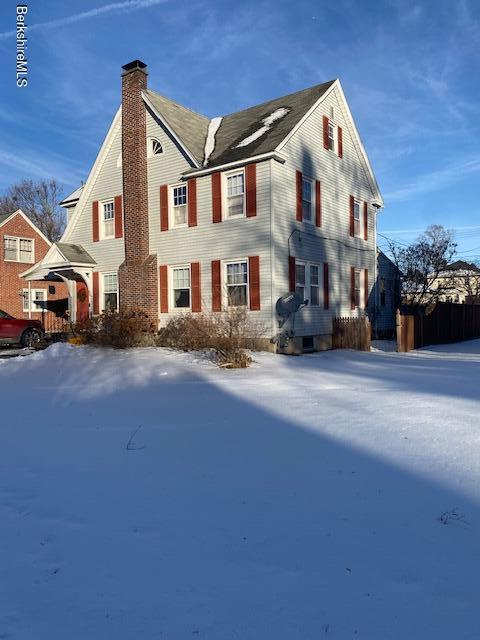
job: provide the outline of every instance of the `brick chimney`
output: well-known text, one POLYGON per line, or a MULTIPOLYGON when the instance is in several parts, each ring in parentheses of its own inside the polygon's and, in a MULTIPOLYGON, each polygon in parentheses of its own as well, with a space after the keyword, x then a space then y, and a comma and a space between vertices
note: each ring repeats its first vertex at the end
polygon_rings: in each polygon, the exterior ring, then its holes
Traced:
POLYGON ((140 308, 156 321, 158 320, 158 293, 157 256, 149 253, 149 229, 148 206, 146 124, 146 110, 141 91, 147 89, 147 68, 143 62, 136 60, 122 66, 122 162, 125 259, 119 270, 119 301, 121 309, 140 308))

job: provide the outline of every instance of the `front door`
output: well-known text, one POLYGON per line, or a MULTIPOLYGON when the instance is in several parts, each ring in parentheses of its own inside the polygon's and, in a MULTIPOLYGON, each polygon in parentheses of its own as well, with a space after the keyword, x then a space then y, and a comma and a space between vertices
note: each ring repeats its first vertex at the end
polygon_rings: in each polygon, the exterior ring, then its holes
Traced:
POLYGON ((81 322, 85 320, 89 317, 89 296, 87 287, 83 281, 76 281, 76 321, 81 322))

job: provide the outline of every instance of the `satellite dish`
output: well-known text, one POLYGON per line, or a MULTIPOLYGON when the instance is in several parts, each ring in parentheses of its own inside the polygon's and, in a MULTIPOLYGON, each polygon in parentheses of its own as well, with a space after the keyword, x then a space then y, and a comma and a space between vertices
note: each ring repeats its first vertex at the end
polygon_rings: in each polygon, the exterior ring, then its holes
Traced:
POLYGON ((297 312, 299 308, 309 303, 298 293, 294 292, 284 296, 280 297, 277 301, 276 306, 276 311, 279 317, 283 318, 287 318, 292 314, 297 312))

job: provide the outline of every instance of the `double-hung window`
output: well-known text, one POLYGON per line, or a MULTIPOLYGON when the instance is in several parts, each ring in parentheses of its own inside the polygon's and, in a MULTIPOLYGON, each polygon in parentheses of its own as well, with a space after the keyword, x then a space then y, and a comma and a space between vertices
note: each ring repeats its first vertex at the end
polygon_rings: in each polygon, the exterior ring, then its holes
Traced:
POLYGON ((191 289, 190 268, 187 264, 186 266, 172 267, 172 282, 173 304, 173 308, 190 308, 191 304, 191 289))
POLYGON ((359 269, 355 269, 354 286, 354 295, 355 305, 356 307, 360 307, 361 301, 361 270, 359 269))
POLYGON ((328 127, 328 146, 329 150, 335 151, 335 131, 336 127, 333 123, 329 122, 328 127))
POLYGON ((246 259, 241 261, 226 263, 226 277, 227 299, 227 306, 246 306, 248 303, 248 267, 246 259))
POLYGON ((45 304, 47 300, 47 293, 46 289, 31 289, 29 293, 29 289, 23 289, 22 296, 23 308, 23 312, 41 312, 46 306, 45 304))
POLYGON ((34 243, 33 239, 29 239, 16 237, 12 237, 4 236, 4 259, 7 261, 11 261, 25 263, 34 263, 34 243))
POLYGON ((307 178, 303 177, 302 180, 302 218, 304 221, 311 222, 313 221, 313 181, 307 178))
POLYGON ((173 227, 186 226, 188 221, 187 216, 187 184, 182 184, 172 187, 172 197, 173 227))
POLYGON ((361 216, 360 212, 361 208, 360 207, 360 202, 356 200, 354 200, 353 208, 354 226, 354 235, 356 236, 360 236, 361 234, 361 220, 360 216, 361 216))
POLYGON ((320 303, 320 287, 321 283, 320 266, 316 264, 308 263, 296 262, 295 266, 296 284, 295 291, 301 296, 304 301, 308 300, 311 306, 318 306, 320 303))
POLYGON ((102 234, 104 239, 114 238, 115 234, 114 221, 114 204, 113 200, 102 203, 102 234))
POLYGON ((226 179, 226 205, 227 217, 237 217, 245 215, 245 178, 243 170, 238 172, 227 174, 226 179))
POLYGON ((118 307, 118 292, 117 273, 108 273, 103 275, 103 310, 116 310, 118 307))

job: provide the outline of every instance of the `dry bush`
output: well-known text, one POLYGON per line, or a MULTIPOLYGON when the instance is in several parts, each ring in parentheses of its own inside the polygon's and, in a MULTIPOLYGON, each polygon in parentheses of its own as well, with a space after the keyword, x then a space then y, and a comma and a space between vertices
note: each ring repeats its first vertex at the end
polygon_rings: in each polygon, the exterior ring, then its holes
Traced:
POLYGON ((84 344, 91 344, 101 346, 110 346, 116 348, 128 348, 140 346, 155 346, 155 340, 156 328, 150 317, 142 311, 137 309, 131 309, 122 311, 106 310, 101 314, 77 323, 74 328, 75 335, 79 337, 84 344))
POLYGON ((163 346, 189 351, 209 349, 213 351, 220 366, 236 368, 244 368, 249 366, 251 359, 246 350, 257 350, 261 332, 260 326, 252 321, 243 307, 236 307, 222 313, 194 313, 183 314, 169 321, 158 333, 157 344, 163 346))

